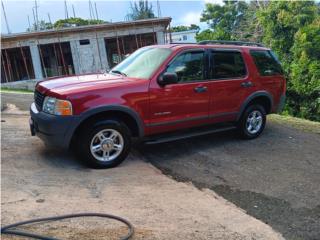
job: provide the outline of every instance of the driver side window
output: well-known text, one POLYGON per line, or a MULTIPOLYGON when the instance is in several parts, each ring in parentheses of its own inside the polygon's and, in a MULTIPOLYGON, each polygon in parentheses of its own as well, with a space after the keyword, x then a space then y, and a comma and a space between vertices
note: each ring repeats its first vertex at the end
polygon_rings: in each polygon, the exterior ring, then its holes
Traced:
POLYGON ((204 80, 204 51, 193 51, 191 52, 187 52, 183 53, 174 59, 168 67, 166 71, 167 72, 172 73, 176 73, 178 77, 179 82, 183 82, 198 81, 204 80))

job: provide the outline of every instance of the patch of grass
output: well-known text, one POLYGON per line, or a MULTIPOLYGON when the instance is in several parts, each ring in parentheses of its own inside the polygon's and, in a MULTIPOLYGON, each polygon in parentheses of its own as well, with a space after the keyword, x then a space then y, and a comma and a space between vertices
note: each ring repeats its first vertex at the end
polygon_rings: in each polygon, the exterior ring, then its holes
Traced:
POLYGON ((268 115, 268 120, 284 125, 288 125, 293 127, 304 131, 309 132, 320 134, 320 122, 316 122, 304 119, 294 117, 286 115, 270 114, 272 115, 268 115))
POLYGON ((0 92, 9 93, 22 93, 29 94, 33 94, 33 91, 32 90, 24 89, 13 89, 9 88, 1 87, 0 92))

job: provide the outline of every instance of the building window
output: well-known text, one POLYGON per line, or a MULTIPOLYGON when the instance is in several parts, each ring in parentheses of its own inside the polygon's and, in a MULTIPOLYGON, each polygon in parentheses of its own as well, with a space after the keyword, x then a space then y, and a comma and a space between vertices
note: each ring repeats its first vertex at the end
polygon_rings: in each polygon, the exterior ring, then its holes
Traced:
POLYGON ((88 39, 84 39, 79 41, 80 45, 89 45, 90 44, 90 40, 88 39))
POLYGON ((183 40, 186 41, 187 39, 187 35, 183 35, 183 40))
POLYGON ((31 55, 30 48, 26 46, 22 47, 16 48, 1 49, 1 83, 10 82, 21 80, 26 80, 35 78, 31 55))

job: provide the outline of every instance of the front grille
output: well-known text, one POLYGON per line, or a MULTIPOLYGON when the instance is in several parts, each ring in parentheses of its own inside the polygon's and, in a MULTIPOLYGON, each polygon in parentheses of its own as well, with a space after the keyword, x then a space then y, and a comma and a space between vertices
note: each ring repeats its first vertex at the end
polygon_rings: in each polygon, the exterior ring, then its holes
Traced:
POLYGON ((42 109, 45 96, 45 95, 41 93, 37 90, 35 90, 34 94, 34 98, 35 104, 39 112, 40 111, 42 110, 42 109))

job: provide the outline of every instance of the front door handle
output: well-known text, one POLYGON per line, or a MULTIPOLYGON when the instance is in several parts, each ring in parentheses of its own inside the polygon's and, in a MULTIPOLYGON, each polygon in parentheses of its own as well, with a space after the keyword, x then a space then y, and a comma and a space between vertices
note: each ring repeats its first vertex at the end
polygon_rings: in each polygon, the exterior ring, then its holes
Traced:
POLYGON ((254 84, 250 81, 245 81, 247 82, 242 82, 241 85, 241 87, 248 88, 248 87, 252 87, 253 85, 254 84))
POLYGON ((202 93, 207 91, 208 90, 206 86, 197 86, 199 87, 195 87, 194 90, 196 93, 202 93))

